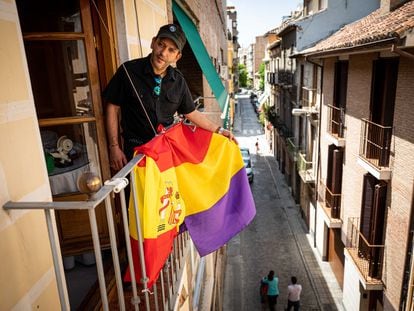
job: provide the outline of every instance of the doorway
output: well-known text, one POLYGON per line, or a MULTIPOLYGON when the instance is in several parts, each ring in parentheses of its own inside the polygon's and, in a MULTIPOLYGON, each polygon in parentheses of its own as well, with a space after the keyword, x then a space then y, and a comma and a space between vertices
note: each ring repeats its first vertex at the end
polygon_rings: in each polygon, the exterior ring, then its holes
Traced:
MULTIPOLYGON (((105 82, 105 66, 113 66, 113 56, 102 62, 102 51, 98 47, 111 45, 109 40, 103 44, 104 37, 96 26, 96 9, 89 0, 65 1, 48 0, 39 2, 27 0, 17 0, 16 4, 20 22, 34 100, 49 179, 50 186, 54 201, 65 201, 86 200, 87 196, 79 192, 76 181, 85 171, 93 171, 102 181, 110 178, 110 171, 107 150, 103 108, 100 94, 105 82)), ((94 259, 89 256, 93 250, 93 246, 87 211, 56 211, 56 219, 62 255, 67 269, 72 268, 72 258, 81 258, 86 266, 94 264, 94 259)), ((109 246, 109 237, 104 206, 96 207, 96 212, 101 245, 104 252, 109 246)), ((107 0, 96 1, 98 6, 107 6, 107 0)), ((72 285, 68 284, 69 292, 72 285)))

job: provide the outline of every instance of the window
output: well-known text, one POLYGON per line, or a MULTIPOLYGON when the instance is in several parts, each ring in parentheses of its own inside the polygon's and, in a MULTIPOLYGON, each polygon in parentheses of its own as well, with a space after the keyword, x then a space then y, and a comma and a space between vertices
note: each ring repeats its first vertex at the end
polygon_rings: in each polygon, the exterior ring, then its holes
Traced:
POLYGON ((101 177, 101 160, 104 155, 98 152, 100 143, 98 137, 103 140, 105 136, 102 124, 98 122, 96 116, 101 114, 100 88, 96 69, 97 65, 91 18, 83 15, 87 12, 81 9, 81 4, 88 9, 89 5, 86 0, 61 2, 51 1, 36 2, 25 0, 16 1, 23 34, 24 43, 34 99, 41 135, 44 150, 48 165, 48 173, 53 194, 57 195, 65 193, 76 192, 76 179, 84 170, 92 170, 101 177), (64 181, 64 177, 73 179, 70 183, 64 181))
MULTIPOLYGON (((370 245, 379 245, 383 244, 383 236, 385 221, 386 202, 387 192, 387 184, 382 181, 378 181, 375 177, 368 173, 364 175, 363 190, 360 223, 360 231, 370 245)), ((360 238, 359 253, 361 257, 368 258, 371 262, 369 268, 369 275, 372 277, 378 277, 381 273, 381 266, 382 262, 381 258, 382 254, 382 249, 375 247, 370 247, 361 240, 360 238)))
POLYGON ((327 8, 327 0, 318 0, 318 9, 319 11, 327 8))
MULTIPOLYGON (((89 0, 67 1, 59 1, 47 0, 43 1, 17 0, 16 4, 19 15, 31 83, 48 173, 54 201, 81 200, 87 199, 85 195, 79 194, 77 187, 77 179, 84 171, 93 171, 103 180, 108 179, 110 174, 106 150, 105 135, 100 94, 99 69, 97 57, 101 53, 95 49, 94 30, 91 20, 96 12, 91 9, 89 0)), ((86 211, 57 211, 56 216, 62 254, 64 256, 71 256, 93 249, 89 234, 89 223, 86 211)), ((104 206, 95 208, 102 247, 106 247, 109 243, 104 206)), ((104 3, 98 0, 98 4, 104 3)))
POLYGON ((332 209, 331 214, 333 218, 339 218, 340 216, 341 195, 342 177, 343 153, 343 148, 339 148, 334 145, 330 145, 328 151, 328 158, 327 177, 326 186, 329 191, 326 191, 326 196, 325 200, 328 206, 332 209))
POLYGON ((399 58, 382 58, 374 61, 373 68, 372 86, 371 95, 371 113, 370 120, 377 124, 385 126, 392 126, 393 120, 395 99, 398 73, 399 58))

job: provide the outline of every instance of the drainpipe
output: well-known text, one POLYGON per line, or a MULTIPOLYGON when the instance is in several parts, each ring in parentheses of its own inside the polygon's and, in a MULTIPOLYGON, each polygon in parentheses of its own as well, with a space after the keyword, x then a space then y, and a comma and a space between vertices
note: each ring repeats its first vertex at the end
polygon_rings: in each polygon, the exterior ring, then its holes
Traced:
POLYGON ((410 60, 414 60, 414 55, 408 52, 404 51, 400 49, 394 44, 392 44, 391 48, 391 52, 395 53, 403 57, 406 57, 412 59, 410 60))
MULTIPOLYGON (((321 122, 320 122, 322 115, 322 104, 320 101, 319 106, 319 119, 318 126, 317 155, 316 171, 315 190, 315 199, 314 197, 316 204, 315 209, 314 230, 314 238, 313 245, 315 249, 317 247, 316 243, 317 215, 317 209, 318 187, 319 174, 320 166, 320 152, 321 130, 321 122)), ((322 95, 323 85, 323 76, 324 72, 323 69, 323 65, 320 64, 313 61, 306 56, 305 57, 305 61, 317 66, 317 67, 321 68, 321 93, 322 95)))

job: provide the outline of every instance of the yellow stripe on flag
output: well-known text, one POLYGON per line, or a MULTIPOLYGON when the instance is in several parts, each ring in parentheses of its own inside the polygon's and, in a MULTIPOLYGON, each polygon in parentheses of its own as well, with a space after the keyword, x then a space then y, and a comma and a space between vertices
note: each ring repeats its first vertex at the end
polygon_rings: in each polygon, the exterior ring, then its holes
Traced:
POLYGON ((239 147, 235 143, 220 135, 213 135, 210 144, 208 151, 204 159, 201 163, 194 164, 190 163, 184 163, 176 168, 177 181, 180 186, 180 191, 186 203, 186 216, 207 210, 215 204, 228 192, 231 179, 238 171, 244 167, 244 163, 240 153, 239 147))

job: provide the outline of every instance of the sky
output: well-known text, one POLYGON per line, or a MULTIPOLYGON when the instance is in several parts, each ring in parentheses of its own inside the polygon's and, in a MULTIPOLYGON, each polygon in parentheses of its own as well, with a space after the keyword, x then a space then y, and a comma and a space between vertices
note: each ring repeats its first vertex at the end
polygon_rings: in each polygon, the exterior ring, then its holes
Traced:
POLYGON ((281 24, 283 15, 284 16, 290 15, 291 11, 294 11, 304 0, 227 0, 227 6, 235 6, 237 13, 237 18, 239 35, 238 39, 239 43, 242 47, 246 47, 250 44, 255 42, 255 37, 263 35, 267 32, 277 27, 281 24))

